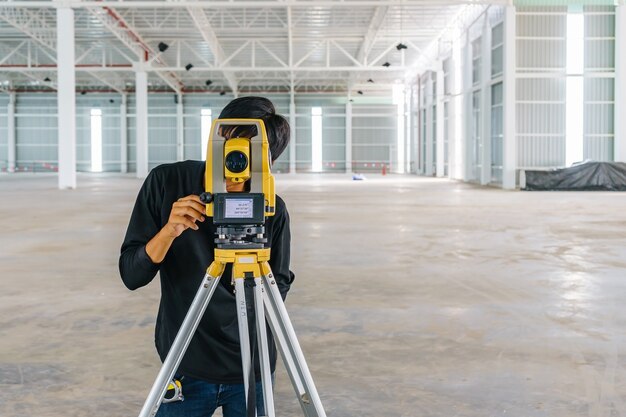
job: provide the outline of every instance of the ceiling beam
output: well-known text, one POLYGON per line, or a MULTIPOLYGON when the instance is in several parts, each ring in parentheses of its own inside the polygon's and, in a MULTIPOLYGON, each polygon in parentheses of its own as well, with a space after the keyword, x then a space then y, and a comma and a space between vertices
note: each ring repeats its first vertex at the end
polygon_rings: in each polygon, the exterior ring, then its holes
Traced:
MULTIPOLYGON (((145 64, 146 68, 152 67, 157 70, 166 65, 160 58, 156 52, 144 41, 137 31, 132 27, 113 9, 109 7, 88 8, 87 11, 101 23, 128 48, 137 55, 139 61, 144 63, 150 60, 151 64, 145 64)), ((180 93, 184 87, 182 81, 174 74, 169 71, 158 71, 157 73, 160 78, 177 93, 180 93)), ((99 4, 102 5, 110 2, 103 1, 99 4)))
MULTIPOLYGON (((315 7, 347 8, 362 7, 395 6, 433 6, 433 0, 356 0, 352 1, 318 0, 313 3, 309 0, 269 0, 249 1, 243 0, 239 1, 225 0, 212 1, 206 0, 167 0, 163 1, 147 0, 105 0, 101 1, 93 0, 65 0, 59 3, 64 7, 80 8, 107 7, 138 8, 160 8, 203 7, 209 9, 216 9, 225 8, 229 9, 240 8, 283 8, 288 6, 308 8, 315 7)), ((56 2, 49 0, 7 0, 7 4, 13 7, 43 8, 59 6, 56 2)), ((508 4, 508 0, 436 0, 437 6, 477 4, 497 4, 504 5, 508 4)))
POLYGON ((24 40, 17 45, 9 52, 4 55, 2 59, 0 59, 0 65, 4 64, 14 55, 21 55, 19 52, 20 49, 27 44, 28 40, 24 40))
MULTIPOLYGON (((293 34, 293 25, 292 10, 291 6, 287 6, 287 23, 288 37, 287 42, 288 40, 288 63, 289 67, 293 68, 293 57, 294 59, 293 50, 293 45, 294 41, 293 34)), ((293 71, 290 71, 289 77, 290 85, 290 91, 293 96, 295 84, 295 76, 293 71)))
MULTIPOLYGON (((354 66, 295 66, 291 67, 277 66, 257 67, 253 68, 249 67, 227 66, 223 67, 193 67, 194 72, 218 73, 229 72, 256 73, 260 71, 271 71, 287 73, 294 72, 370 72, 393 73, 408 70, 409 66, 393 66, 388 68, 380 66, 364 66, 360 67, 354 66)), ((76 71, 97 72, 133 72, 133 66, 118 66, 84 65, 76 67, 76 71)), ((56 69, 56 65, 0 65, 0 71, 12 72, 27 71, 48 71, 56 69)), ((183 67, 146 67, 145 70, 149 72, 182 72, 187 70, 183 67)))
MULTIPOLYGON (((369 27, 356 55, 356 60, 364 65, 367 65, 367 58, 379 34, 388 11, 390 7, 382 6, 376 8, 371 18, 369 27)), ((348 82, 348 90, 352 90, 356 82, 357 74, 359 73, 352 72, 348 82)))
MULTIPOLYGON (((199 40, 196 36, 198 30, 186 31, 183 36, 181 31, 175 28, 164 28, 162 36, 144 36, 143 39, 148 43, 152 44, 163 40, 163 36, 167 33, 168 38, 174 42, 185 42, 199 40), (169 35, 168 30, 176 31, 176 35, 169 35)), ((292 42, 319 41, 333 40, 339 42, 363 42, 364 36, 349 34, 345 35, 337 34, 320 35, 313 37, 293 34, 292 42)), ((440 30, 432 30, 428 32, 421 28, 419 34, 405 34, 402 40, 409 41, 430 41, 440 34, 440 30)), ((266 43, 271 42, 285 42, 285 36, 255 36, 255 40, 266 43)), ((0 42, 18 42, 22 40, 10 34, 3 35, 0 31, 0 42)), ((391 42, 399 40, 399 36, 380 35, 377 41, 391 42)), ((94 38, 88 37, 82 37, 77 33, 76 40, 76 44, 85 43, 92 43, 94 38)), ((243 42, 250 40, 250 36, 228 36, 228 41, 234 41, 243 42)))
MULTIPOLYGON (((56 28, 52 28, 39 14, 28 9, 17 9, 10 7, 2 7, 0 10, 0 19, 14 27, 51 52, 47 55, 56 63, 56 48, 57 44, 56 33, 56 28)), ((31 72, 27 73, 25 71, 24 75, 45 85, 56 90, 57 88, 55 83, 48 81, 31 72)), ((88 71, 90 75, 109 87, 121 93, 124 90, 119 86, 115 85, 101 76, 88 71)), ((77 48, 79 54, 87 53, 77 48)))
POLYGON ((99 81, 103 84, 107 86, 121 94, 125 94, 125 86, 123 85, 119 85, 112 82, 103 77, 99 74, 92 71, 88 72, 88 74, 92 77, 99 81))
MULTIPOLYGON (((38 2, 47 5, 40 10, 25 7, 16 13, 33 13, 39 18, 22 21, 44 21, 49 27, 54 21, 54 7, 76 7, 81 22, 93 22, 76 28, 83 37, 77 44, 76 71, 82 72, 82 83, 108 89, 119 85, 126 89, 135 69, 156 73, 151 75, 155 89, 186 91, 181 80, 190 85, 203 84, 210 78, 215 86, 236 92, 245 86, 244 80, 255 79, 259 85, 264 85, 263 71, 276 71, 276 82, 284 78, 284 84, 296 86, 311 81, 325 86, 325 77, 351 88, 369 86, 375 88, 401 77, 419 61, 423 48, 436 38, 456 7, 445 7, 450 4, 475 5, 483 0, 332 0, 169 0, 29 0, 0 0, 0 10, 25 3, 31 6, 38 2), (410 30, 402 39, 409 47, 406 65, 396 60, 395 47, 399 41, 400 28, 390 27, 390 15, 396 17, 405 7, 416 17, 410 30), (326 28, 311 29, 306 25, 301 26, 312 8, 321 6, 323 12, 336 16, 326 28), (113 15, 116 22, 106 25, 94 24, 94 15, 113 15), (171 47, 165 54, 160 53, 155 45, 164 39, 171 47), (380 65, 393 54, 394 61, 389 69, 380 65), (247 42, 252 42, 252 50, 237 48, 247 42), (375 79, 377 85, 360 84, 369 78, 375 79), (195 65, 189 72, 184 69, 188 61, 195 65), (123 58, 115 50, 125 52, 123 58)), ((13 72, 29 70, 34 75, 51 76, 56 59, 49 59, 50 47, 38 47, 41 43, 32 38, 27 43, 35 46, 27 61, 20 58, 0 59, 0 71, 13 72)), ((11 46, 27 38, 6 25, 0 33, 11 46)), ((31 22, 29 26, 34 37, 53 38, 52 48, 56 49, 56 31, 46 33, 31 22)), ((12 50, 4 47, 1 55, 9 54, 12 50)), ((27 78, 20 77, 22 84, 29 85, 27 78)), ((496 0, 489 3, 505 2, 509 0, 496 0)))
POLYGON ((490 7, 489 5, 481 7, 464 6, 460 9, 444 28, 440 31, 439 35, 433 38, 429 45, 422 50, 418 59, 414 65, 409 67, 415 74, 421 74, 425 71, 434 66, 434 62, 439 58, 440 48, 440 41, 448 34, 455 30, 464 31, 473 25, 490 7))
POLYGON ((356 57, 358 61, 363 63, 363 65, 367 65, 367 59, 378 37, 387 14, 389 7, 377 7, 373 15, 365 37, 361 45, 356 57))
POLYGON ((9 7, 0 7, 0 19, 4 21, 41 45, 47 48, 56 54, 56 28, 52 27, 35 11, 23 8, 9 7))
MULTIPOLYGON (((40 45, 49 50, 52 53, 46 53, 52 60, 56 62, 56 48, 57 44, 56 29, 47 24, 45 20, 37 13, 27 9, 17 9, 10 7, 0 8, 0 18, 32 39, 40 45)), ((123 91, 123 87, 112 83, 100 75, 87 71, 88 74, 102 83, 120 93, 123 91)), ((32 73, 23 73, 28 77, 56 90, 56 85, 32 73)), ((78 54, 86 55, 90 50, 81 50, 76 47, 78 54)), ((55 69, 55 67, 48 67, 48 70, 55 69)), ((8 55, 12 55, 16 50, 8 55)))
MULTIPOLYGON (((224 51, 215 33, 212 29, 210 22, 204 11, 201 7, 188 7, 187 10, 196 27, 209 47, 215 59, 215 63, 224 62, 226 58, 224 51)), ((237 81, 233 73, 229 71, 222 71, 223 75, 226 79, 235 97, 237 97, 237 81)))
POLYGON ((34 81, 36 81, 42 86, 47 87, 53 90, 58 90, 57 84, 54 82, 50 81, 46 81, 44 77, 40 74, 36 73, 38 72, 24 71, 26 72, 20 72, 20 74, 24 75, 34 81))

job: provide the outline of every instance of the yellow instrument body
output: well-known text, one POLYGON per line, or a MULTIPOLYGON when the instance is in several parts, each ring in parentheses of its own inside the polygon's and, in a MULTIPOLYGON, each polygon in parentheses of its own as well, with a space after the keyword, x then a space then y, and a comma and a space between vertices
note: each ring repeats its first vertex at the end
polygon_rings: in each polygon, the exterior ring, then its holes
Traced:
MULTIPOLYGON (((271 171, 271 158, 267 133, 263 119, 217 119, 213 121, 207 147, 205 178, 205 191, 213 194, 226 193, 226 179, 236 182, 250 181, 249 193, 263 193, 265 201, 265 217, 273 216, 275 212, 275 189, 274 178, 271 171), (232 173, 226 169, 225 164, 226 151, 230 152, 232 150, 239 150, 248 156, 249 163, 245 173, 232 173), (245 126, 256 127, 257 134, 248 138, 242 137, 227 139, 220 133, 230 126, 245 126)), ((209 202, 206 206, 206 215, 210 217, 214 216, 214 204, 209 202)))

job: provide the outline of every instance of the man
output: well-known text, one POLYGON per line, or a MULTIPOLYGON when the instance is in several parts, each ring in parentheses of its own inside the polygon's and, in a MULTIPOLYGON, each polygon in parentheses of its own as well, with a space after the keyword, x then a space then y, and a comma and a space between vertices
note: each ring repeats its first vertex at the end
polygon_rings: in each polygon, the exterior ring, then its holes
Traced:
MULTIPOLYGON (((215 226, 205 216, 199 196, 204 190, 205 163, 201 161, 185 161, 155 167, 147 177, 136 200, 122 248, 119 263, 121 277, 125 285, 132 290, 145 286, 160 272, 161 296, 155 331, 155 342, 161 361, 165 359, 207 268, 213 260, 215 226)), ((210 417, 217 408, 222 407, 223 417, 245 417, 246 409, 234 290, 230 278, 232 268, 228 265, 180 365, 175 377, 181 381, 184 401, 162 404, 157 416, 210 417)), ((290 128, 286 119, 276 113, 272 101, 259 97, 242 97, 229 103, 220 114, 219 118, 249 118, 262 119, 266 127, 272 162, 276 160, 285 149, 290 139, 290 128)), ((266 220, 266 235, 271 251, 270 265, 284 299, 295 277, 289 269, 290 255, 290 240, 289 217, 284 201, 277 195, 275 215, 266 220)), ((220 133, 227 138, 256 134, 256 127, 240 126, 220 133)), ((257 378, 256 391, 258 415, 264 415, 258 358, 255 364, 257 378)), ((270 340, 269 352, 272 372, 276 369, 276 350, 273 340, 270 340)), ((242 192, 246 184, 227 183, 228 192, 242 192)))

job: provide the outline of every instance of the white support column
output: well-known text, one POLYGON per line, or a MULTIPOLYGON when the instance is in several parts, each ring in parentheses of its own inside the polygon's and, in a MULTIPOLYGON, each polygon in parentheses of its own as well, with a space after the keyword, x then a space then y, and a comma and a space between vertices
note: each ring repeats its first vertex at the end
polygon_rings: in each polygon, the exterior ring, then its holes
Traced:
POLYGON ((120 112, 120 173, 128 173, 128 140, 127 117, 127 96, 124 92, 121 97, 120 112))
POLYGON ((412 94, 413 90, 411 84, 407 84, 405 87, 405 92, 404 99, 405 97, 404 114, 405 138, 405 173, 411 173, 412 149, 411 131, 412 121, 412 94))
POLYGON ((136 147, 136 174, 137 178, 145 178, 148 174, 148 115, 147 82, 147 73, 142 68, 136 72, 136 147))
POLYGON ((482 162, 480 181, 481 185, 488 185, 491 181, 491 65, 491 33, 491 26, 489 21, 488 12, 485 13, 481 39, 482 60, 481 71, 481 82, 482 86, 481 95, 481 130, 482 152, 481 158, 482 162))
POLYGON ((436 83, 435 101, 437 105, 435 117, 436 117, 436 150, 437 148, 436 157, 436 177, 443 177, 445 170, 445 155, 444 118, 444 108, 443 104, 444 92, 444 82, 443 63, 439 60, 436 75, 437 82, 436 83))
POLYGON ((72 8, 58 7, 57 12, 57 63, 58 91, 57 95, 58 103, 58 188, 63 189, 76 189, 76 121, 75 76, 75 47, 74 12, 72 8))
POLYGON ((425 96, 426 114, 425 121, 426 125, 425 156, 425 161, 424 174, 427 176, 431 176, 434 174, 433 169, 434 158, 433 151, 433 120, 434 115, 433 114, 434 94, 433 87, 432 74, 430 71, 426 81, 425 96))
POLYGON ((289 173, 294 174, 296 173, 296 145, 297 141, 296 134, 296 116, 295 93, 292 85, 290 96, 289 115, 289 119, 291 136, 289 148, 289 173))
MULTIPOLYGON (((405 136, 406 132, 405 125, 405 118, 406 90, 405 85, 395 84, 393 87, 393 102, 396 106, 396 135, 395 157, 396 163, 393 171, 399 173, 405 173, 407 149, 406 148, 406 140, 405 136)), ((393 161, 393 147, 390 147, 390 157, 389 162, 393 161)))
POLYGON ((411 147, 410 151, 412 164, 413 162, 411 173, 414 174, 419 174, 419 133, 420 125, 419 121, 420 107, 420 96, 419 92, 420 88, 419 80, 419 76, 414 79, 412 88, 411 101, 412 99, 411 110, 409 117, 412 120, 411 125, 411 147))
POLYGON ((16 166, 16 140, 15 117, 15 113, 16 95, 13 91, 9 95, 9 102, 7 106, 7 133, 8 158, 7 172, 15 172, 16 166))
POLYGON ((615 89, 614 98, 615 102, 614 107, 614 162, 626 162, 626 120, 623 118, 626 113, 626 3, 621 0, 615 11, 615 89))
POLYGON ((461 82, 462 78, 461 53, 460 34, 456 34, 453 41, 452 50, 451 72, 450 76, 451 88, 450 108, 448 120, 449 148, 448 152, 449 156, 449 178, 454 179, 458 179, 462 177, 460 165, 462 157, 459 152, 461 148, 460 140, 462 133, 462 93, 461 82))
POLYGON ((503 48, 504 52, 503 61, 503 110, 504 114, 503 127, 503 182, 502 184, 504 189, 516 189, 516 160, 517 156, 516 127, 516 10, 514 6, 506 6, 504 17, 504 41, 503 48))
POLYGON ((418 113, 417 122, 418 126, 417 131, 416 150, 417 168, 416 173, 420 175, 425 175, 423 144, 426 139, 423 127, 424 125, 424 115, 423 111, 425 108, 425 89, 422 88, 423 84, 422 77, 423 79, 423 74, 419 74, 417 79, 418 93, 418 113))
POLYGON ((345 110, 345 163, 346 173, 353 173, 352 164, 352 103, 349 98, 348 102, 346 103, 345 110))
POLYGON ((473 125, 473 116, 472 77, 473 70, 472 53, 472 46, 468 32, 466 43, 463 52, 463 63, 462 67, 463 79, 463 84, 462 88, 463 94, 463 134, 461 140, 461 162, 462 175, 461 180, 468 181, 472 176, 471 170, 473 169, 470 156, 471 147, 469 144, 473 135, 472 129, 473 125))
POLYGON ((176 119, 176 139, 177 161, 182 161, 184 158, 184 121, 183 114, 184 110, 183 105, 183 98, 182 94, 177 94, 176 119))

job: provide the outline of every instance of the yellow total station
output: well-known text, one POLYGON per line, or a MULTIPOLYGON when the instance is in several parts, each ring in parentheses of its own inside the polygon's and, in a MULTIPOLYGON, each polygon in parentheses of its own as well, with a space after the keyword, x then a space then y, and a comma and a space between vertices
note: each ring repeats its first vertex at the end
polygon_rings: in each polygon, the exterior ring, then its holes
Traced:
MULTIPOLYGON (((264 205, 263 212, 265 217, 273 216, 275 211, 275 199, 274 178, 271 172, 271 158, 267 134, 263 119, 217 119, 213 122, 208 142, 206 159, 205 182, 205 191, 211 195, 227 193, 226 184, 227 179, 236 183, 250 182, 246 187, 247 192, 240 194, 263 194, 264 205), (225 138, 225 132, 232 132, 237 131, 237 138, 225 138)), ((206 203, 206 215, 213 218, 215 203, 206 203)))

